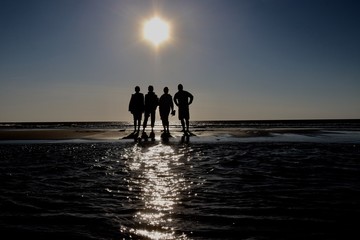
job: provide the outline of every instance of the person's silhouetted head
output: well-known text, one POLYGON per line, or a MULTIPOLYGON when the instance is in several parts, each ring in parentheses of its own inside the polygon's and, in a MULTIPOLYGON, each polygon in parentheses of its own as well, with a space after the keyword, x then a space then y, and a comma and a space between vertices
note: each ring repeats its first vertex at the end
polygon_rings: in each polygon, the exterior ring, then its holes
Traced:
POLYGON ((135 87, 135 92, 138 92, 136 93, 140 92, 140 87, 138 86, 135 87))
POLYGON ((164 90, 164 92, 166 95, 169 91, 168 87, 164 87, 163 92, 164 90))
POLYGON ((181 84, 178 85, 178 90, 181 91, 183 90, 183 85, 181 84))
POLYGON ((151 84, 148 88, 149 93, 150 92, 153 92, 154 89, 152 85, 151 84))

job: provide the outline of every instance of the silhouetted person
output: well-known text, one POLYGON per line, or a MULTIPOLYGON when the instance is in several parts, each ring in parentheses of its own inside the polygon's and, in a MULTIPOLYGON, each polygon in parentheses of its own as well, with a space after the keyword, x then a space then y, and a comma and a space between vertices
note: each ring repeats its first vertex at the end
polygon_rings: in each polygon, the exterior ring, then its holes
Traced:
POLYGON ((164 130, 164 134, 169 134, 169 116, 170 112, 173 113, 174 113, 174 106, 172 96, 168 93, 169 91, 168 87, 165 87, 163 91, 164 91, 164 94, 160 97, 159 104, 159 110, 162 123, 164 130))
POLYGON ((129 104, 129 111, 132 113, 134 121, 134 132, 139 131, 140 131, 140 127, 143 113, 145 108, 144 103, 144 96, 141 92, 140 94, 140 88, 141 87, 137 86, 135 88, 135 92, 136 93, 132 94, 129 104))
POLYGON ((174 102, 178 107, 178 116, 182 126, 182 131, 185 133, 189 132, 189 121, 190 117, 189 110, 189 106, 193 101, 193 96, 192 94, 188 92, 183 90, 183 88, 182 84, 178 84, 178 91, 174 96, 174 102))
POLYGON ((153 130, 155 122, 155 113, 158 105, 158 101, 159 101, 157 96, 154 92, 154 90, 153 86, 150 85, 148 88, 148 92, 145 96, 145 113, 143 125, 143 132, 145 132, 145 128, 147 127, 147 122, 150 115, 151 121, 151 128, 153 133, 153 130))

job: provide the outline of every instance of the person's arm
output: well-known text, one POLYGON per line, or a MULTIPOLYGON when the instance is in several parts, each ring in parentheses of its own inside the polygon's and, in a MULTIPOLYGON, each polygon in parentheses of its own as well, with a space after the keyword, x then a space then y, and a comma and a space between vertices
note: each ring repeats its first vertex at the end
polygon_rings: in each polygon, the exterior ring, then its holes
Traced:
POLYGON ((174 102, 177 107, 178 105, 178 101, 177 94, 175 94, 174 98, 174 102))
POLYGON ((174 105, 171 95, 170 97, 169 100, 170 98, 170 103, 171 111, 175 110, 174 109, 174 105))
POLYGON ((128 111, 132 112, 133 108, 133 96, 132 94, 129 104, 128 111))
POLYGON ((145 103, 144 97, 143 93, 142 95, 141 93, 141 112, 143 113, 145 109, 145 104, 144 101, 145 103))
POLYGON ((190 92, 188 95, 190 99, 189 101, 189 105, 192 104, 194 96, 193 98, 193 96, 190 92))

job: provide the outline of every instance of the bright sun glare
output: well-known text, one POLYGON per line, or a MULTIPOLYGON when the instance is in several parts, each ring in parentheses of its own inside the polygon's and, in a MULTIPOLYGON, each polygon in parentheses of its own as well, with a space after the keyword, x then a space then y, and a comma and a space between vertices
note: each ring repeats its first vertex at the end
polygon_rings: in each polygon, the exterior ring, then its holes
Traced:
POLYGON ((150 42, 156 47, 157 47, 164 42, 170 39, 170 28, 168 23, 159 17, 156 16, 146 21, 145 22, 143 28, 143 37, 150 42))

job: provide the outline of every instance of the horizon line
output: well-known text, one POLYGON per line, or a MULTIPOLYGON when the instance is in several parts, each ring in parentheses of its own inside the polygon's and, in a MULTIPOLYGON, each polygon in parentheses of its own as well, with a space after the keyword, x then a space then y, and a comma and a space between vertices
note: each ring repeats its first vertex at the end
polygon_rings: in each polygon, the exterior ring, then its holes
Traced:
MULTIPOLYGON (((233 121, 240 122, 263 121, 263 122, 270 121, 360 121, 360 118, 314 118, 300 119, 302 118, 297 119, 293 118, 295 119, 231 119, 223 120, 219 119, 205 120, 190 120, 190 122, 229 122, 233 121)), ((132 122, 132 120, 87 120, 89 121, 83 120, 79 121, 75 120, 75 121, 68 120, 66 121, 5 121, 7 122, 0 121, 0 124, 22 123, 95 123, 126 122, 132 122)), ((174 122, 176 121, 172 121, 170 122, 174 122)), ((159 121, 161 120, 156 120, 159 121)), ((175 120, 178 121, 180 120, 175 120)))

